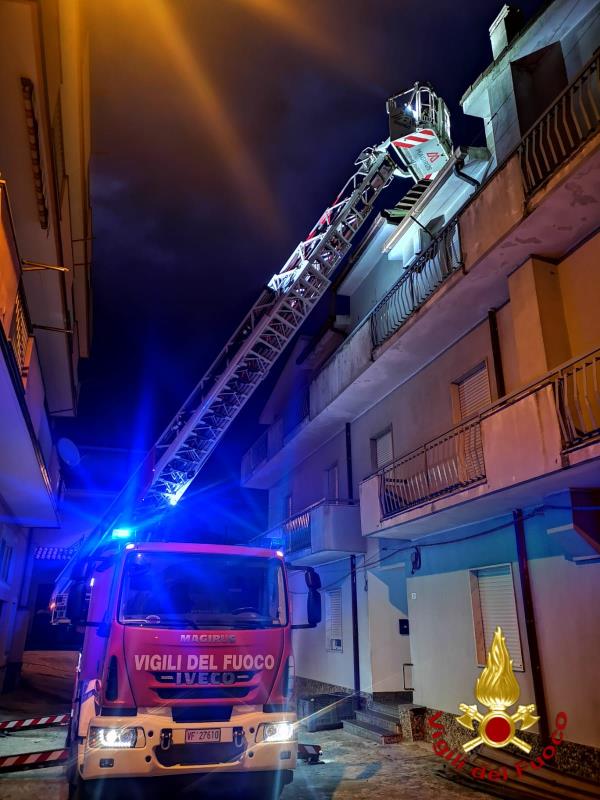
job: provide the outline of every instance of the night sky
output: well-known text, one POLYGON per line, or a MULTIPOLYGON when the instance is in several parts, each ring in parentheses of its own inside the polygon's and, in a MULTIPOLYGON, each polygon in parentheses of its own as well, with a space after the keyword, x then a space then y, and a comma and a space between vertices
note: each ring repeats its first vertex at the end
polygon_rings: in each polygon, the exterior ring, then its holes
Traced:
MULTIPOLYGON (((90 3, 92 36, 91 86, 92 90, 93 330, 93 356, 81 367, 80 417, 63 428, 79 444, 148 449, 269 279, 281 266, 351 173, 353 162, 363 147, 387 138, 386 97, 428 79, 450 107, 454 145, 484 144, 481 121, 460 115, 458 100, 491 60, 488 28, 500 9, 499 0, 473 2, 373 0, 99 0, 90 3)), ((238 492, 240 456, 260 433, 256 420, 269 386, 250 402, 196 482, 188 508, 198 509, 198 502, 223 511, 211 515, 226 527, 236 526, 236 519, 261 527, 263 503, 258 493, 238 492)), ((526 21, 543 4, 538 0, 520 2, 526 21)), ((389 205, 400 198, 390 189, 389 205)))

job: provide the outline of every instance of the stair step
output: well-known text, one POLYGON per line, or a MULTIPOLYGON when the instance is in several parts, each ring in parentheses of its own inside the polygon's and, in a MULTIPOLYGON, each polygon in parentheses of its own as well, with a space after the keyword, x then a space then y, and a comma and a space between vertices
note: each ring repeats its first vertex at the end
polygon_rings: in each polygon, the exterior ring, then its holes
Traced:
POLYGON ((400 719, 403 716, 410 714, 416 715, 424 714, 426 710, 424 706, 420 706, 412 703, 391 703, 373 700, 369 700, 367 705, 369 710, 380 713, 400 719))
POLYGON ((357 720, 344 720, 343 723, 344 730, 354 735, 374 741, 380 744, 387 744, 402 742, 402 735, 398 733, 393 733, 377 725, 357 720))
POLYGON ((367 709, 362 711, 356 711, 356 720, 374 725, 393 733, 401 734, 402 732, 401 721, 396 717, 374 711, 370 709, 367 709))

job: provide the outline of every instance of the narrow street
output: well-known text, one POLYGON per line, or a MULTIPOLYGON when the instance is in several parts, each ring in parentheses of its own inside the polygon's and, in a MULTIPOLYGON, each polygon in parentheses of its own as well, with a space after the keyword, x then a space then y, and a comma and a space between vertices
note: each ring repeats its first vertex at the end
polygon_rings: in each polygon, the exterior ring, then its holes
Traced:
MULTIPOLYGON (((339 730, 304 735, 302 741, 319 743, 323 749, 323 763, 315 765, 301 763, 295 774, 294 782, 283 791, 282 800, 344 800, 351 798, 355 800, 432 800, 460 798, 476 800, 491 797, 486 794, 472 791, 449 782, 439 775, 440 764, 427 743, 379 745, 339 730)), ((45 769, 0 776, 0 799, 7 800, 67 800, 68 788, 63 767, 45 769)), ((30 733, 22 732, 0 738, 0 756, 59 747, 64 743, 65 728, 55 728, 30 733)), ((140 798, 147 795, 147 787, 140 780, 137 784, 140 798)))
POLYGON ((600 561, 600 0, 480 0, 457 13, 456 4, 349 0, 0 0, 0 800, 453 800, 600 800, 600 708, 598 700, 600 561))

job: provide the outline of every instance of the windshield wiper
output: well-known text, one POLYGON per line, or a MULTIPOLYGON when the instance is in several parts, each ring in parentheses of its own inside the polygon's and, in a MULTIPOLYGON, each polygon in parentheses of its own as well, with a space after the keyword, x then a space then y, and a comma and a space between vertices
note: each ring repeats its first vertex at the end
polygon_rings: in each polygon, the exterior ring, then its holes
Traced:
POLYGON ((149 615, 149 618, 131 619, 127 619, 123 620, 123 624, 132 625, 141 625, 153 627, 159 627, 170 628, 184 625, 197 630, 199 627, 193 620, 183 616, 174 619, 171 617, 168 619, 162 619, 157 615, 149 615))

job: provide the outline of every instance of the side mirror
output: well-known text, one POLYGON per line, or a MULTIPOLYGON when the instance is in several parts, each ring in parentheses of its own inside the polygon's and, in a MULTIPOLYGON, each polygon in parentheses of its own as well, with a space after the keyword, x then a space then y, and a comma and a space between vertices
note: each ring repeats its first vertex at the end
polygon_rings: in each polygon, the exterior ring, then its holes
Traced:
POLYGON ((305 579, 306 585, 310 591, 318 591, 321 587, 321 580, 319 575, 314 569, 309 567, 305 572, 305 579))
POLYGON ((316 589, 310 589, 307 598, 307 619, 309 627, 315 627, 322 621, 322 605, 320 592, 316 589))
POLYGON ((88 609, 87 597, 88 591, 88 583, 84 580, 79 580, 69 588, 66 606, 66 615, 71 624, 76 625, 81 625, 86 622, 88 609))

